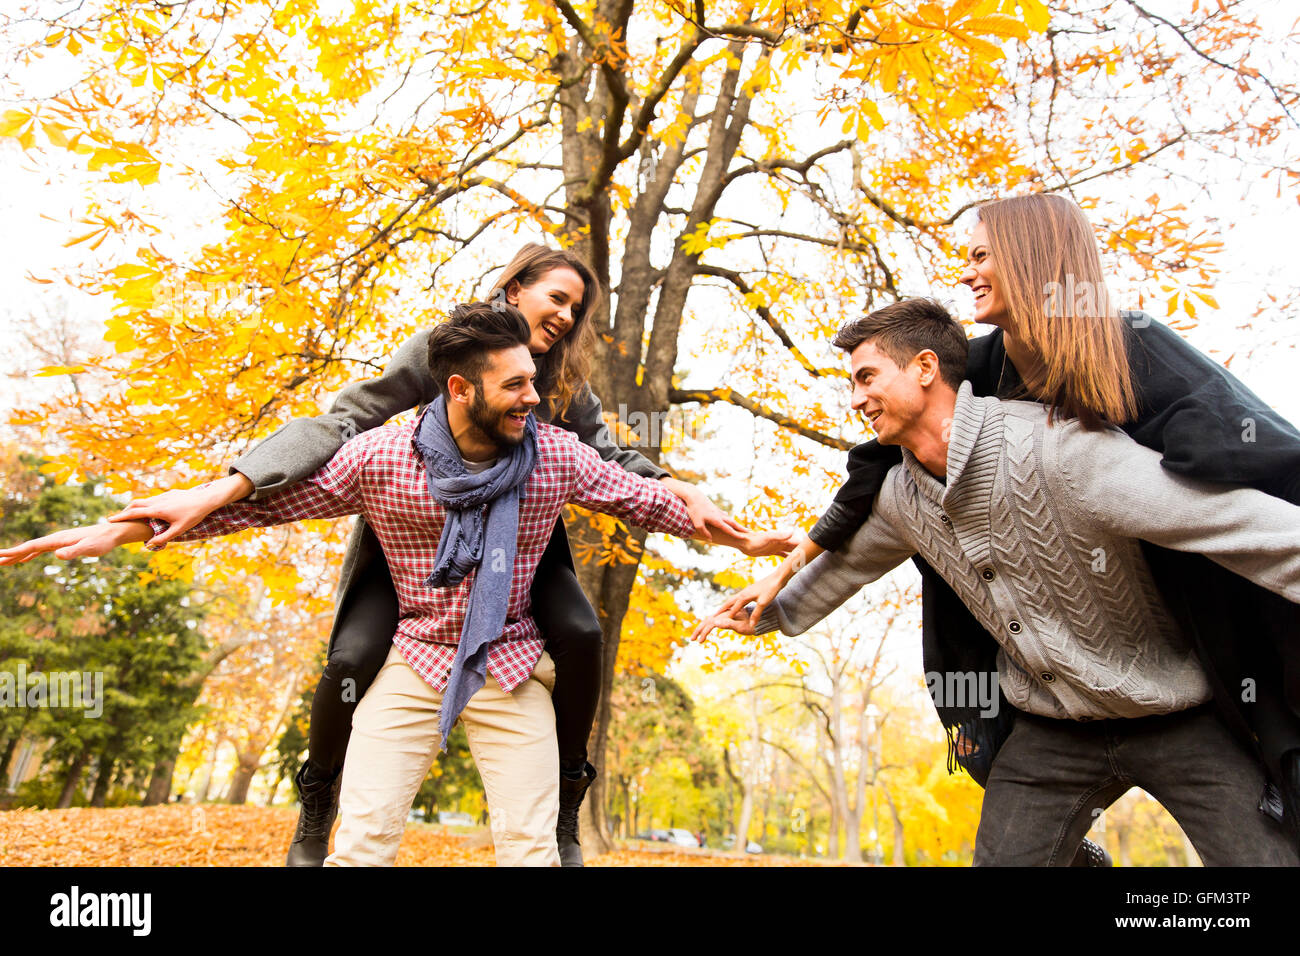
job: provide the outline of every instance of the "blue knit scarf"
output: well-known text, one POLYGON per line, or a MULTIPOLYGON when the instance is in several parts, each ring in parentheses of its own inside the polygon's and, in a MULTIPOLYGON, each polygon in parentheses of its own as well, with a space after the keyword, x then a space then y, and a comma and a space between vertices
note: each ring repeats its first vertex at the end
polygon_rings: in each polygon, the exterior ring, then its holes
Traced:
POLYGON ((449 428, 444 397, 439 397, 424 410, 412 442, 424 461, 430 494, 446 510, 446 519, 436 553, 434 569, 424 584, 432 588, 454 587, 477 568, 457 648, 442 701, 439 728, 441 736, 440 749, 445 749, 448 735, 470 698, 486 683, 487 646, 502 635, 508 611, 516 553, 521 492, 536 463, 536 425, 531 414, 527 420, 524 440, 520 445, 504 447, 495 464, 478 474, 469 473, 449 428))

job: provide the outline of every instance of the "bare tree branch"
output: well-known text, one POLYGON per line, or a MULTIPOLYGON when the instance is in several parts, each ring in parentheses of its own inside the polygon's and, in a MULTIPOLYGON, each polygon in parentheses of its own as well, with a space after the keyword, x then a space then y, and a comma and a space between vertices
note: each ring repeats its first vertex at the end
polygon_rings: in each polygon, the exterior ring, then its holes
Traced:
MULTIPOLYGON (((807 358, 793 341, 780 322, 766 305, 751 306, 805 370, 815 377, 838 377, 847 379, 847 373, 841 369, 820 369, 807 358)), ((702 264, 697 264, 695 274, 714 276, 725 279, 734 285, 744 297, 750 295, 754 290, 740 273, 720 267, 702 264)))
POLYGON ((756 416, 769 420, 804 437, 830 447, 845 451, 854 447, 854 443, 824 434, 808 427, 787 415, 775 411, 728 387, 722 387, 711 390, 687 390, 672 388, 669 392, 669 401, 675 404, 696 403, 707 405, 719 402, 736 405, 756 416))

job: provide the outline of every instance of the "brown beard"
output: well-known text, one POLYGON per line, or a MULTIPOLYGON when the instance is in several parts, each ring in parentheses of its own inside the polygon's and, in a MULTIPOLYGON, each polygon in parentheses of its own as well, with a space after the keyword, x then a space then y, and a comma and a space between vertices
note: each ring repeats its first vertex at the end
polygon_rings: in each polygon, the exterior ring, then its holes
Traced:
POLYGON ((523 434, 517 437, 507 434, 502 427, 502 420, 509 411, 494 416, 483 397, 482 386, 476 386, 474 397, 468 410, 468 415, 471 423, 493 442, 503 446, 512 446, 520 444, 523 439, 523 434))

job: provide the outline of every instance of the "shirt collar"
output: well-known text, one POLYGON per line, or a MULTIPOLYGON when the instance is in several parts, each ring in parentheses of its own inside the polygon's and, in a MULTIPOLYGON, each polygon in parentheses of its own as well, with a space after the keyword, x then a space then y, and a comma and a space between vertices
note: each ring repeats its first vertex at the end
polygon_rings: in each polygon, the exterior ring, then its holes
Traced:
POLYGON ((991 483, 996 472, 1001 445, 1000 439, 1003 413, 999 402, 994 398, 975 397, 969 382, 964 380, 957 393, 948 444, 946 481, 941 481, 929 472, 910 451, 903 449, 904 461, 917 485, 927 498, 940 504, 954 495, 964 486, 991 483))

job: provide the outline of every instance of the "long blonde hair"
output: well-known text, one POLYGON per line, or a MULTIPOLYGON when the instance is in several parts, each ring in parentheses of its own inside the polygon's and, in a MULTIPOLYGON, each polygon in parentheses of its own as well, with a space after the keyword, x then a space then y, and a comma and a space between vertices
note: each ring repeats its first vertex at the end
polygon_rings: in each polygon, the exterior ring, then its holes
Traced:
POLYGON ((1096 238, 1084 213, 1071 199, 1055 194, 1037 194, 991 202, 977 208, 978 218, 984 225, 1015 335, 1042 363, 1022 376, 1029 392, 1062 416, 1078 419, 1087 428, 1124 424, 1137 416, 1137 400, 1129 365, 1122 320, 1112 304, 1103 276, 1096 238))
POLYGON ((524 287, 534 284, 554 268, 571 268, 584 282, 584 292, 580 303, 574 309, 574 324, 568 333, 549 349, 544 360, 538 363, 540 367, 535 387, 540 397, 547 401, 553 418, 564 415, 577 393, 586 383, 590 373, 590 362, 596 335, 592 316, 601 302, 600 285, 590 267, 575 254, 566 250, 556 250, 541 244, 529 243, 519 249, 497 278, 488 296, 489 302, 502 298, 513 281, 524 287))

